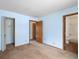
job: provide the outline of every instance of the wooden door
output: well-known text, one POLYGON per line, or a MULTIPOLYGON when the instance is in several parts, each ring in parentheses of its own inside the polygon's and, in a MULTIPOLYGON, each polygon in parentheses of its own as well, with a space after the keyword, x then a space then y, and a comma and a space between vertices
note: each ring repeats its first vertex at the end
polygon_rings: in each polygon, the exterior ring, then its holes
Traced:
POLYGON ((42 43, 42 21, 38 21, 36 24, 36 38, 37 42, 42 43))

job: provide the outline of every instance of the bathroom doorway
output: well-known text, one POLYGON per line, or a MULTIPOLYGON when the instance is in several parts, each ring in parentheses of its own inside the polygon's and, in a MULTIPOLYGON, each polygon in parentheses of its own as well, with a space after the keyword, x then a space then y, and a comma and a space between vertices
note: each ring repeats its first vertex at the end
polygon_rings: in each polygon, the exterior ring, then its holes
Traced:
POLYGON ((0 50, 4 51, 8 48, 10 48, 10 46, 15 46, 15 18, 5 17, 3 16, 1 19, 1 33, 2 31, 1 36, 2 34, 1 38, 2 40, 1 41, 1 45, 2 49, 0 50))
POLYGON ((63 46, 64 50, 66 50, 74 53, 78 53, 78 13, 73 13, 71 14, 70 14, 63 16, 63 46))

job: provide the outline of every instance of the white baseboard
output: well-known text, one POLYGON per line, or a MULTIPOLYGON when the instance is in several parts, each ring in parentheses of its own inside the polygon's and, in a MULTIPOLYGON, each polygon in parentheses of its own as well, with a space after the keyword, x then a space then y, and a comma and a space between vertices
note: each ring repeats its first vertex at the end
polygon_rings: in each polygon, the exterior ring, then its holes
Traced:
POLYGON ((23 42, 25 43, 15 44, 15 47, 27 44, 29 44, 29 42, 23 42))

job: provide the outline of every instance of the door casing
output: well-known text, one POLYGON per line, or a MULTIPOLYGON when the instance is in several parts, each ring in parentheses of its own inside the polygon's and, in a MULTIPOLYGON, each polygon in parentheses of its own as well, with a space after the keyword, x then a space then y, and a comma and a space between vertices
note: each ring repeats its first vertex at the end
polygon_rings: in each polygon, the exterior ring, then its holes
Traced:
MULTIPOLYGON (((38 35, 39 37, 39 33, 37 36, 37 32, 40 30, 37 31, 37 29, 36 30, 36 41, 40 43, 42 43, 43 40, 42 39, 43 35, 42 37, 42 23, 41 26, 41 34, 40 38, 37 38, 38 35), (38 39, 39 39, 39 40, 38 41, 38 39), (40 39, 41 39, 41 40, 40 41, 40 39)), ((32 22, 36 22, 36 29, 37 27, 37 25, 39 22, 43 22, 41 21, 29 20, 29 44, 30 42, 30 29, 31 31, 30 24, 32 22)))
POLYGON ((15 18, 8 17, 4 16, 2 16, 1 19, 1 51, 5 51, 6 49, 6 44, 5 40, 4 36, 5 38, 4 26, 4 25, 6 18, 8 18, 12 20, 13 20, 13 44, 15 47, 15 18))
POLYGON ((75 13, 73 13, 66 15, 63 16, 63 49, 65 50, 66 49, 65 45, 66 39, 65 40, 66 36, 66 17, 68 16, 77 15, 79 13, 77 12, 75 13))
MULTIPOLYGON (((34 23, 38 22, 34 20, 29 20, 29 44, 30 42, 30 35, 31 31, 30 33, 31 29, 30 27, 32 22, 36 22, 34 23)), ((31 34, 33 38, 33 36, 35 34, 31 34)), ((35 26, 36 26, 36 25, 35 24, 35 26)), ((32 31, 32 33, 33 33, 33 32, 32 31)))

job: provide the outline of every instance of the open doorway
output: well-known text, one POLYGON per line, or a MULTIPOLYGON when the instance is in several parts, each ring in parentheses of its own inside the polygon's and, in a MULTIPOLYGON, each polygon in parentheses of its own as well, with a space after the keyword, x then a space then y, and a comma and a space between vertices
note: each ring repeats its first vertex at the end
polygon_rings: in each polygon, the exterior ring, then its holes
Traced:
POLYGON ((35 41, 41 43, 42 43, 42 21, 38 21, 30 20, 29 23, 29 42, 35 41))
POLYGON ((36 40, 36 21, 33 21, 31 19, 29 24, 30 24, 29 28, 30 26, 30 34, 29 32, 30 36, 30 42, 32 40, 36 40))
POLYGON ((15 18, 6 17, 2 17, 1 22, 1 30, 2 34, 1 32, 2 36, 1 35, 2 40, 1 41, 2 51, 4 51, 11 47, 14 47, 15 45, 15 18))
POLYGON ((63 46, 64 50, 66 50, 74 53, 78 53, 78 13, 72 13, 74 14, 70 14, 63 16, 63 46))

